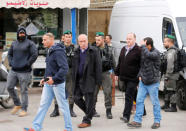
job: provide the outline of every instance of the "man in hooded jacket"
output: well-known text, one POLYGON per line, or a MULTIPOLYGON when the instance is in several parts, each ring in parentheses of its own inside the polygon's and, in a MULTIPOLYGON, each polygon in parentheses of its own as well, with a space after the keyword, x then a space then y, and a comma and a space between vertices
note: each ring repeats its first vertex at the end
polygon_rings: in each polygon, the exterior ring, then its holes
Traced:
POLYGON ((67 98, 67 93, 65 87, 65 83, 66 75, 68 71, 68 64, 65 52, 65 46, 59 43, 55 43, 54 39, 54 35, 51 33, 47 33, 43 36, 43 40, 42 42, 45 48, 48 48, 48 52, 46 58, 46 66, 44 78, 40 81, 40 85, 44 85, 40 102, 40 106, 32 124, 32 128, 24 128, 24 131, 41 131, 43 127, 42 126, 45 116, 55 96, 60 109, 63 112, 63 116, 65 124, 65 128, 64 131, 72 131, 72 125, 70 113, 69 106, 67 98))
POLYGON ((19 114, 20 117, 27 115, 28 99, 28 86, 30 82, 31 78, 31 67, 37 58, 38 54, 37 47, 36 49, 35 43, 27 39, 26 30, 24 27, 20 27, 17 32, 17 40, 13 42, 8 52, 8 59, 11 69, 8 75, 7 82, 7 88, 9 93, 13 99, 15 105, 12 111, 11 110, 11 114, 16 114, 21 108, 22 110, 19 114), (21 92, 21 102, 20 100, 15 89, 14 88, 17 84, 19 81, 21 92))

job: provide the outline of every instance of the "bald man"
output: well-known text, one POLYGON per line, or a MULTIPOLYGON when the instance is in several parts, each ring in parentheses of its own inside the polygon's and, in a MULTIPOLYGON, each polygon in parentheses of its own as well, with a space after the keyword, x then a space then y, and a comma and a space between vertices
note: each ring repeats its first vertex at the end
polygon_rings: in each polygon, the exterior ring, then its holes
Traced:
POLYGON ((96 48, 91 46, 88 43, 88 39, 86 35, 85 34, 81 34, 80 36, 79 34, 78 40, 79 48, 76 49, 74 55, 72 65, 72 71, 74 95, 74 100, 77 105, 85 114, 85 116, 83 118, 82 123, 77 126, 80 128, 85 128, 91 126, 91 122, 93 114, 93 113, 94 93, 96 85, 101 85, 101 71, 102 73, 101 59, 99 54, 96 48), (84 100, 83 98, 84 96, 84 100))

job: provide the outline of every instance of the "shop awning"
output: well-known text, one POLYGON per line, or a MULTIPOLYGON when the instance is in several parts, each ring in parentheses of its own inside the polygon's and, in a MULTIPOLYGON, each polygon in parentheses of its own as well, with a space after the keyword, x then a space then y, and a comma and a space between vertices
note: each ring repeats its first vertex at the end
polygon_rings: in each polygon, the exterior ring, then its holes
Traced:
POLYGON ((0 8, 4 7, 7 8, 13 8, 11 7, 16 8, 54 8, 52 9, 57 8, 86 8, 90 6, 90 0, 0 0, 0 8))

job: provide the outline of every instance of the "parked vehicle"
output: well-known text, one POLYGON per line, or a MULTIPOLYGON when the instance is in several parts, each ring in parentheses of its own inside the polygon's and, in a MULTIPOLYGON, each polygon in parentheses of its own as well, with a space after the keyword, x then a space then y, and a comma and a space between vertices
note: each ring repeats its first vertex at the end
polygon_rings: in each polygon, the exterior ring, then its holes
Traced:
MULTIPOLYGON (((175 44, 178 48, 186 49, 186 15, 185 0, 175 0, 177 1, 171 0, 127 0, 123 1, 120 1, 115 4, 113 8, 110 21, 109 32, 113 37, 112 41, 112 45, 116 48, 116 52, 115 58, 117 62, 121 48, 126 44, 125 40, 128 33, 132 32, 136 34, 138 44, 140 40, 148 36, 153 38, 155 47, 160 51, 164 52, 165 50, 163 46, 163 40, 166 34, 170 34, 176 37, 175 44)), ((186 109, 186 67, 180 73, 180 77, 177 85, 178 89, 178 105, 180 109, 186 109)), ((160 83, 160 90, 163 90, 164 85, 163 76, 160 83)))
POLYGON ((2 61, 0 63, 0 105, 6 109, 9 108, 13 107, 14 104, 12 99, 9 94, 6 88, 6 82, 8 74, 8 72, 5 66, 4 67, 4 62, 7 55, 7 52, 4 52, 2 55, 2 61))

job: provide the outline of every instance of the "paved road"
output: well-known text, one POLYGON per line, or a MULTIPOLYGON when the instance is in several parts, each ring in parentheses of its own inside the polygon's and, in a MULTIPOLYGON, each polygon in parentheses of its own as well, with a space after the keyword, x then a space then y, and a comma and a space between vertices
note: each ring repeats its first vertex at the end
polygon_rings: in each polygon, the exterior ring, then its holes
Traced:
MULTIPOLYGON (((74 131, 128 131, 141 131, 141 130, 145 131, 149 131, 151 130, 151 126, 153 122, 153 116, 151 103, 149 98, 146 99, 145 103, 147 112, 147 116, 143 117, 143 123, 142 128, 138 129, 129 129, 126 124, 123 123, 119 118, 122 114, 123 109, 124 105, 124 97, 122 93, 118 91, 116 91, 116 104, 113 108, 112 111, 114 118, 110 120, 107 119, 105 115, 104 98, 103 93, 104 92, 100 91, 98 100, 97 109, 101 116, 100 118, 93 118, 91 127, 83 129, 78 129, 77 126, 81 121, 83 116, 83 112, 79 110, 79 109, 76 105, 75 108, 75 112, 77 113, 78 117, 76 118, 72 118, 73 127, 74 131)), ((24 127, 31 127, 31 123, 37 111, 39 105, 40 97, 40 93, 41 91, 42 90, 38 89, 30 94, 29 95, 29 99, 30 99, 28 112, 28 116, 21 118, 16 115, 10 115, 10 110, 6 110, 1 107, 0 108, 0 131, 22 131, 24 127)), ((186 111, 180 111, 180 110, 176 113, 166 113, 163 111, 161 112, 162 114, 161 128, 157 129, 157 131, 186 131, 186 111)), ((63 131, 64 122, 63 121, 63 116, 58 117, 54 118, 50 118, 49 115, 52 111, 53 110, 53 106, 51 106, 47 114, 43 125, 44 127, 43 131, 63 131)), ((133 118, 133 114, 132 117, 130 118, 133 118)), ((162 100, 161 103, 162 105, 162 100)))

